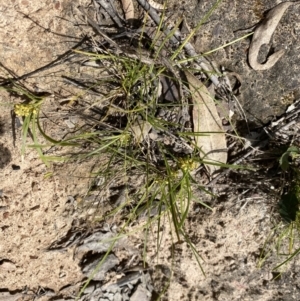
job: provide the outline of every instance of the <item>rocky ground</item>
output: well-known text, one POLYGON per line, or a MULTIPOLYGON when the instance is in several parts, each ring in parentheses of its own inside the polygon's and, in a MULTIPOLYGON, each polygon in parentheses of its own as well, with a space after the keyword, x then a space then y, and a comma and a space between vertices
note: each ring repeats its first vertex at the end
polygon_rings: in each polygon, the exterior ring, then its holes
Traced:
MULTIPOLYGON (((130 300, 155 300, 162 292, 162 300, 300 300, 299 281, 300 273, 298 257, 283 268, 281 277, 273 269, 286 257, 277 257, 274 251, 262 260, 261 255, 267 238, 278 221, 277 206, 279 198, 278 188, 284 179, 274 173, 264 173, 268 168, 265 161, 259 174, 233 173, 223 180, 222 185, 230 185, 230 190, 219 189, 219 197, 211 200, 199 193, 198 198, 207 202, 214 209, 208 210, 195 203, 187 220, 186 230, 195 248, 201 256, 200 262, 205 274, 201 270, 191 249, 186 242, 177 242, 168 235, 173 229, 166 220, 160 234, 164 236, 158 250, 155 230, 149 233, 145 257, 142 255, 144 234, 136 231, 135 225, 128 226, 129 235, 119 240, 94 279, 84 291, 81 300, 130 300), (148 267, 132 268, 145 260, 148 267)), ((20 102, 19 97, 0 89, 0 166, 1 170, 0 191, 0 300, 75 300, 82 285, 109 247, 106 243, 96 244, 115 236, 119 230, 113 221, 109 224, 90 227, 86 220, 91 212, 81 206, 91 181, 90 174, 102 160, 95 159, 81 163, 55 163, 47 167, 41 160, 35 150, 28 148, 24 157, 21 156, 22 140, 18 127, 15 147, 12 132, 11 110, 14 104, 20 102)), ((0 28, 0 49, 1 77, 8 76, 5 67, 18 76, 36 69, 52 61, 75 44, 82 33, 82 27, 76 26, 79 21, 73 8, 79 5, 88 6, 85 0, 67 1, 38 1, 14 0, 0 6, 1 15, 0 28)), ((298 73, 300 8, 298 4, 288 9, 279 24, 273 39, 273 49, 284 48, 287 52, 274 67, 266 71, 255 71, 249 67, 247 59, 250 37, 212 53, 214 60, 225 67, 232 76, 240 80, 239 99, 254 130, 285 113, 287 107, 299 98, 299 78, 298 73)), ((265 12, 275 5, 274 1, 260 0, 243 2, 223 0, 209 19, 204 21, 192 42, 198 51, 203 53, 243 36, 263 18, 265 12)), ((68 131, 72 120, 67 107, 63 107, 55 95, 68 96, 71 89, 61 81, 59 75, 66 71, 62 65, 26 80, 26 85, 36 92, 50 92, 45 111, 51 115, 51 122, 45 120, 45 125, 53 137, 68 131), (55 119, 58 111, 65 118, 55 119)), ((212 6, 211 0, 189 1, 171 9, 183 13, 192 28, 208 13, 212 6)), ((68 72, 73 73, 78 71, 69 66, 68 72)))

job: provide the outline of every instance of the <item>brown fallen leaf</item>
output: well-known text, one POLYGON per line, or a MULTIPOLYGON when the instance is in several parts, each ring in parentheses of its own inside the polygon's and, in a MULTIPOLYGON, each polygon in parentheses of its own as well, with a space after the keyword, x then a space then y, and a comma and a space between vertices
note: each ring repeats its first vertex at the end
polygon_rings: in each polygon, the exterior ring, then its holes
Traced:
POLYGON ((132 0, 124 0, 120 1, 122 2, 123 9, 125 14, 125 18, 126 20, 133 19, 134 17, 134 8, 132 0))
POLYGON ((255 70, 266 70, 272 67, 281 57, 285 52, 284 48, 269 56, 267 61, 263 64, 258 63, 257 59, 261 46, 265 44, 269 44, 272 36, 278 24, 284 13, 289 6, 293 4, 293 2, 288 1, 279 4, 269 11, 265 18, 258 26, 255 30, 250 46, 249 51, 248 58, 250 66, 255 70))
MULTIPOLYGON (((193 110, 192 114, 193 120, 193 131, 196 133, 195 138, 196 144, 202 151, 204 155, 200 157, 207 162, 227 164, 227 148, 225 134, 222 125, 222 123, 217 111, 214 100, 205 86, 195 76, 188 72, 185 72, 186 77, 188 82, 193 101, 193 110)), ((219 169, 221 167, 213 165, 207 164, 205 165, 211 173, 219 169)))
POLYGON ((136 122, 131 125, 129 129, 132 133, 134 138, 137 143, 140 143, 146 139, 152 127, 152 125, 147 121, 141 120, 137 120, 136 122))

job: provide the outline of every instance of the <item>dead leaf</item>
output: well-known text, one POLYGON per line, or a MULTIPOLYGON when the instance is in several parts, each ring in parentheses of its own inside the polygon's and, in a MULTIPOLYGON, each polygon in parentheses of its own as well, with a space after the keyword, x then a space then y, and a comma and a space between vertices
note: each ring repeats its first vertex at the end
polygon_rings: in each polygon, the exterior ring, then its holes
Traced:
POLYGON ((130 126, 130 130, 132 133, 136 142, 139 143, 140 143, 146 139, 152 127, 152 125, 147 121, 141 120, 137 120, 135 123, 130 126))
MULTIPOLYGON (((223 129, 221 120, 218 114, 213 97, 209 93, 207 89, 195 76, 188 72, 184 72, 186 76, 192 96, 193 102, 193 111, 192 115, 193 119, 193 131, 200 134, 195 136, 196 145, 202 150, 203 154, 202 158, 207 162, 209 161, 213 163, 221 163, 226 164, 227 160, 227 148, 225 134, 223 129)), ((219 166, 207 164, 205 165, 210 171, 212 173, 220 168, 219 166)))
POLYGON ((249 51, 248 58, 250 66, 255 70, 266 70, 272 67, 280 58, 286 51, 282 49, 269 56, 267 61, 263 64, 258 63, 257 59, 261 46, 265 44, 269 44, 272 36, 278 24, 284 13, 289 6, 293 4, 293 2, 284 2, 279 4, 269 11, 265 18, 259 25, 255 30, 250 46, 249 51))
POLYGON ((125 19, 127 20, 135 18, 134 17, 134 8, 132 0, 122 0, 122 4, 125 15, 125 19))

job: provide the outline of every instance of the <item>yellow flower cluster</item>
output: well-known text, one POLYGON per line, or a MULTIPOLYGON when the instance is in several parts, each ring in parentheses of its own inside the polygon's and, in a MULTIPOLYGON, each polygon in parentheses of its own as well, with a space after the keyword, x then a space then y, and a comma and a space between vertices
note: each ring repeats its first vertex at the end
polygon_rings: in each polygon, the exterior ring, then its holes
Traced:
POLYGON ((180 169, 184 170, 185 171, 191 171, 197 168, 199 164, 199 163, 195 161, 192 159, 180 159, 179 161, 180 169))
POLYGON ((14 111, 16 115, 21 116, 25 116, 25 117, 30 115, 31 114, 36 114, 37 112, 37 110, 35 106, 31 104, 16 104, 14 107, 14 111))

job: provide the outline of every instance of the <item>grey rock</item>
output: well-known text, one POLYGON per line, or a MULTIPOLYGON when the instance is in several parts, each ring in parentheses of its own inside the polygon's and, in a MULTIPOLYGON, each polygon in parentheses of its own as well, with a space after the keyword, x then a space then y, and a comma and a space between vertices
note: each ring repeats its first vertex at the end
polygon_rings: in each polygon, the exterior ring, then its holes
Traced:
MULTIPOLYGON (((242 106, 249 122, 255 126, 264 124, 284 113, 288 105, 295 101, 300 96, 300 85, 299 70, 300 54, 299 50, 300 44, 298 25, 300 22, 300 5, 294 4, 287 9, 279 23, 274 33, 270 44, 262 47, 259 53, 258 61, 261 63, 265 61, 269 55, 281 49, 286 49, 285 53, 273 67, 265 71, 256 71, 251 68, 248 63, 248 51, 251 40, 251 36, 221 49, 208 56, 218 64, 224 66, 228 71, 230 77, 230 71, 237 73, 241 80, 241 86, 239 89, 238 99, 242 106)), ((256 8, 252 1, 236 1, 225 0, 219 5, 212 14, 206 24, 200 27, 195 42, 197 51, 204 53, 226 44, 244 36, 254 30, 253 26, 257 24, 264 19, 265 13, 276 5, 275 1, 265 0, 261 0, 259 9, 256 8)), ((199 1, 195 4, 194 14, 190 14, 187 20, 195 26, 208 12, 211 8, 213 3, 209 1, 199 1)))
POLYGON ((116 293, 114 296, 114 297, 113 301, 125 301, 125 300, 122 295, 121 293, 116 293))
POLYGON ((112 243, 112 239, 115 234, 111 232, 104 233, 100 232, 96 232, 88 237, 89 238, 84 239, 81 245, 77 248, 76 252, 80 254, 85 253, 89 251, 94 251, 98 253, 105 252, 109 249, 112 243))
POLYGON ((139 285, 133 294, 130 299, 130 301, 149 301, 151 297, 151 293, 145 288, 141 285, 139 285))
MULTIPOLYGON (((117 257, 112 254, 109 255, 108 255, 104 262, 103 262, 99 268, 99 270, 94 274, 93 279, 93 280, 98 281, 104 280, 105 279, 105 275, 108 271, 120 263, 117 257)), ((97 268, 97 266, 99 263, 101 259, 96 259, 90 263, 83 268, 82 271, 85 275, 89 277, 92 273, 94 273, 97 268)))

